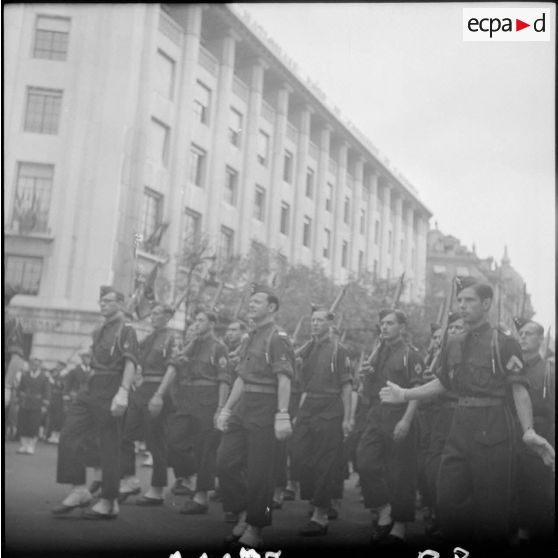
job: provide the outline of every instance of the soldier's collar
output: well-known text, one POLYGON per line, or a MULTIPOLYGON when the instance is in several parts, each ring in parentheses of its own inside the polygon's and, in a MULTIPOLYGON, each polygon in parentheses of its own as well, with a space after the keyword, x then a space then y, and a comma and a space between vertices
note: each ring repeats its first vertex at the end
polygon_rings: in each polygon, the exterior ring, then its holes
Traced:
POLYGON ((315 344, 319 345, 323 344, 327 342, 331 339, 329 332, 327 332, 322 336, 318 337, 314 337, 313 339, 315 343, 315 344))
POLYGON ((397 349, 404 345, 404 341, 400 336, 399 338, 393 341, 392 343, 386 342, 386 346, 390 348, 391 349, 397 349))
POLYGON ((109 317, 105 319, 103 325, 107 325, 114 322, 119 321, 124 321, 124 317, 123 312, 119 311, 114 314, 114 315, 109 317))
POLYGON ((479 334, 484 332, 490 329, 491 327, 490 323, 487 321, 485 321, 473 328, 469 328, 468 331, 469 334, 479 334))
POLYGON ((542 358, 539 352, 535 352, 534 354, 529 354, 529 355, 524 353, 522 356, 523 356, 524 363, 529 364, 533 364, 537 362, 542 359, 542 358))
POLYGON ((266 329, 266 328, 274 326, 275 324, 274 320, 270 321, 267 321, 262 324, 256 324, 254 327, 254 331, 258 331, 266 329))

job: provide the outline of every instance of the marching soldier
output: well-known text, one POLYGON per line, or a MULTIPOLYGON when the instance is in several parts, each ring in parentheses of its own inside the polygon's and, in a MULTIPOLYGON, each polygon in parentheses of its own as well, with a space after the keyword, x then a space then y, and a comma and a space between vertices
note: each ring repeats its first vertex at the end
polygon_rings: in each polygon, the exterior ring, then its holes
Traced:
POLYGON ((21 367, 24 358, 23 343, 23 334, 21 324, 17 318, 7 310, 11 300, 17 293, 15 289, 6 283, 4 287, 3 299, 4 311, 4 345, 4 402, 5 408, 9 406, 11 400, 12 392, 15 387, 15 381, 17 372, 21 367))
POLYGON ((417 402, 399 402, 395 404, 380 402, 379 390, 388 381, 395 381, 408 387, 419 384, 422 372, 422 363, 419 353, 404 342, 402 337, 407 321, 404 311, 391 309, 380 311, 381 345, 365 374, 364 392, 371 405, 366 420, 366 428, 361 438, 357 452, 357 467, 361 482, 365 507, 376 511, 378 518, 373 522, 372 543, 401 544, 406 536, 406 523, 415 520, 416 464, 416 428, 414 418, 417 402))
POLYGON ((271 524, 272 503, 274 487, 274 465, 276 450, 276 440, 284 440, 293 432, 288 411, 294 358, 292 346, 288 336, 275 325, 275 315, 279 308, 279 301, 275 294, 267 287, 255 285, 249 301, 249 315, 255 325, 237 369, 238 374, 229 397, 218 418, 218 428, 224 432, 218 452, 217 465, 224 511, 238 513, 239 519, 229 539, 245 547, 258 548, 262 543, 262 528, 271 524))
POLYGON ((75 403, 71 406, 61 434, 58 449, 57 482, 73 484, 73 488, 62 504, 53 510, 54 515, 64 515, 79 507, 85 507, 91 502, 91 495, 85 486, 86 470, 84 443, 96 431, 100 446, 100 457, 102 473, 102 486, 100 498, 94 506, 83 513, 83 519, 115 519, 118 514, 118 498, 120 474, 120 452, 122 417, 127 409, 129 392, 134 377, 138 354, 138 346, 135 330, 125 320, 122 308, 124 296, 111 287, 103 286, 100 290, 100 310, 105 322, 93 333, 92 356, 92 374, 86 388, 78 393, 75 403))
POLYGON ((342 451, 343 435, 348 435, 350 428, 350 418, 352 383, 350 361, 345 348, 329 333, 334 316, 324 308, 316 308, 311 315, 312 342, 305 346, 301 355, 303 360, 301 378, 302 396, 291 445, 293 463, 300 476, 300 490, 301 498, 310 501, 314 508, 313 514, 309 522, 298 532, 304 536, 315 536, 326 535, 328 528, 328 515, 339 479, 339 461, 342 451))
POLYGON ((226 346, 215 337, 214 329, 217 319, 214 313, 207 311, 199 311, 195 317, 196 335, 194 340, 176 360, 178 372, 177 408, 169 421, 169 448, 174 460, 187 458, 193 466, 193 471, 188 471, 183 475, 188 477, 190 472, 197 473, 195 491, 192 499, 186 501, 180 513, 185 515, 204 514, 208 513, 208 492, 215 489, 216 465, 216 454, 221 434, 215 428, 215 421, 227 398, 230 387, 230 372, 226 346))
MULTIPOLYGON (((549 468, 544 466, 539 457, 525 445, 521 445, 517 457, 518 522, 519 526, 518 537, 520 543, 529 543, 546 544, 551 543, 554 534, 555 508, 554 493, 554 476, 549 468)), ((544 329, 538 322, 516 319, 514 321, 519 334, 520 345, 525 365, 525 374, 529 382, 533 411, 533 424, 539 434, 555 447, 555 373, 554 364, 541 358, 540 352, 544 337, 544 329)))
POLYGON ((17 451, 17 453, 24 454, 34 454, 38 437, 39 429, 43 418, 48 411, 50 395, 50 386, 48 377, 42 368, 42 364, 39 359, 32 357, 29 362, 29 370, 23 372, 17 389, 17 393, 19 402, 18 425, 18 432, 22 446, 17 451))
POLYGON ((160 392, 160 386, 168 366, 175 355, 175 341, 173 333, 167 326, 174 312, 171 307, 163 304, 155 304, 151 313, 151 324, 154 330, 139 343, 139 361, 142 368, 142 381, 131 396, 129 407, 125 417, 121 451, 121 465, 124 477, 120 487, 120 502, 128 496, 138 492, 139 481, 136 477, 134 441, 144 435, 147 448, 153 458, 153 466, 150 489, 136 503, 142 506, 158 506, 164 503, 163 489, 167 484, 167 453, 166 426, 168 410, 168 403, 160 392))
POLYGON ((488 285, 469 277, 458 280, 457 297, 460 312, 466 325, 467 331, 450 339, 443 349, 438 377, 427 384, 409 389, 390 382, 380 391, 382 401, 394 403, 427 399, 450 390, 454 391, 458 398, 451 427, 443 452, 437 484, 437 502, 440 523, 445 536, 460 544, 504 545, 508 541, 512 495, 512 468, 514 456, 514 439, 513 418, 506 404, 506 394, 511 391, 523 434, 523 441, 538 454, 549 466, 554 467, 554 449, 544 438, 535 433, 527 382, 519 345, 512 337, 489 324, 488 315, 493 299, 493 289, 488 285))
POLYGON ((64 378, 62 374, 66 366, 66 362, 58 361, 53 369, 47 374, 50 382, 50 400, 46 430, 45 435, 49 443, 57 444, 59 440, 59 435, 65 419, 65 408, 63 399, 64 389, 64 378))
POLYGON ((70 403, 76 400, 78 392, 82 389, 86 387, 91 371, 91 356, 90 351, 84 351, 80 353, 81 363, 67 372, 68 373, 64 376, 64 385, 63 398, 66 405, 68 407, 70 403))

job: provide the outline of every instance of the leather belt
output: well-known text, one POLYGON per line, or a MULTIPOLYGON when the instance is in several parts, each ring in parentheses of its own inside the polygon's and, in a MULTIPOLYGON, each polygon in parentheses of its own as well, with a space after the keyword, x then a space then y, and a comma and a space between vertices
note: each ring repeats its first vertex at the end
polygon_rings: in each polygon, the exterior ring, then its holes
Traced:
POLYGON ((121 374, 123 372, 120 370, 107 370, 93 369, 91 374, 90 377, 103 376, 109 376, 121 374))
POLYGON ((148 376, 143 376, 143 381, 146 383, 159 383, 162 381, 163 377, 164 376, 146 375, 148 376))
POLYGON ((321 393, 307 393, 307 398, 312 399, 335 399, 339 398, 340 394, 339 393, 335 394, 321 393))
POLYGON ((271 385, 249 384, 244 384, 244 389, 243 387, 244 392, 251 393, 259 393, 276 394, 277 392, 276 386, 271 385))
POLYGON ((481 407, 504 406, 504 400, 500 398, 490 397, 459 397, 457 404, 457 406, 462 407, 481 407))

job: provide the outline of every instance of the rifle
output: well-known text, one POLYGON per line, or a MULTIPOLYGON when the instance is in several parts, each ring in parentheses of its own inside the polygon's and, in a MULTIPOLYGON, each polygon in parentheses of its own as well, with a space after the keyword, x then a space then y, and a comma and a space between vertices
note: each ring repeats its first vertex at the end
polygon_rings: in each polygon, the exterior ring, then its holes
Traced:
POLYGON ((526 284, 524 281, 523 286, 522 293, 520 301, 519 311, 519 315, 522 319, 524 317, 526 306, 526 300, 527 296, 526 289, 526 284))
POLYGON ((223 281, 219 281, 218 286, 215 293, 214 294, 210 307, 210 309, 214 312, 216 307, 217 303, 221 296, 222 292, 224 288, 224 283, 223 281))
POLYGON ((238 319, 241 310, 244 305, 246 297, 246 295, 242 294, 233 313, 233 321, 239 320, 238 319))

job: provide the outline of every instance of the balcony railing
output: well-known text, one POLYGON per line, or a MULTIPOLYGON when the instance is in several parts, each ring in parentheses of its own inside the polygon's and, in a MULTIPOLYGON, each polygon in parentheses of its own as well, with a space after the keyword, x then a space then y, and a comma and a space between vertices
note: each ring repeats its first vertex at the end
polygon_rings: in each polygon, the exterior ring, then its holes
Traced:
POLYGON ((274 111, 272 107, 267 103, 264 101, 262 101, 261 113, 263 118, 267 120, 268 122, 273 123, 274 119, 274 111))
POLYGON ((296 142, 298 137, 298 130, 294 125, 289 122, 287 124, 287 130, 286 132, 287 138, 294 142, 296 142))
POLYGON ((311 142, 309 144, 309 156, 315 160, 318 160, 319 156, 319 150, 318 146, 315 143, 311 142))
POLYGON ((218 60, 207 49, 200 45, 199 50, 198 63, 203 67, 211 74, 216 75, 218 67, 218 60))
POLYGON ((177 45, 181 45, 181 39, 183 31, 181 27, 167 14, 161 9, 159 17, 159 22, 158 27, 160 32, 177 45))
POLYGON ((238 97, 244 101, 248 101, 249 91, 248 86, 235 75, 233 79, 232 89, 233 93, 238 97))

